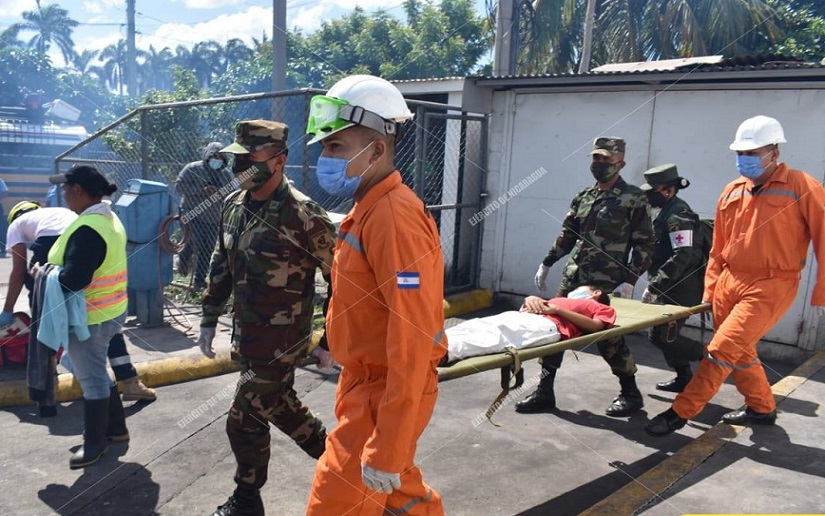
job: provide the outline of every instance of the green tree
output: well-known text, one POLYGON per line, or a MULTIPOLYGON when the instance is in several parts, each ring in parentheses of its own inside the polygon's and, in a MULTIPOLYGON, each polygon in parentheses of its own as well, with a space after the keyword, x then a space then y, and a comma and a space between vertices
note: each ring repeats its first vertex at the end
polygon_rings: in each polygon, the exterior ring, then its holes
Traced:
POLYGON ((150 89, 171 89, 173 85, 172 76, 175 56, 168 47, 158 50, 151 44, 149 48, 143 55, 143 60, 139 67, 138 72, 145 87, 144 91, 150 89))
MULTIPOLYGON (((722 53, 728 55, 766 50, 782 37, 780 13, 766 0, 598 0, 596 6, 597 15, 593 31, 593 62, 600 63, 654 60, 722 53)), ((521 51, 519 62, 519 73, 562 73, 574 71, 581 53, 587 1, 583 0, 535 0, 527 45, 521 51)))
POLYGON ((82 74, 89 72, 92 65, 91 64, 98 56, 99 52, 92 50, 84 50, 79 53, 75 52, 72 57, 71 62, 71 67, 78 72, 82 74))
POLYGON ((5 49, 16 48, 20 48, 23 46, 23 42, 18 38, 21 28, 19 25, 13 25, 0 32, 0 51, 5 49))
POLYGON ((78 22, 68 17, 68 11, 55 4, 48 5, 43 8, 39 0, 37 0, 37 11, 24 11, 22 15, 23 21, 15 25, 21 30, 35 32, 34 36, 28 42, 29 46, 44 54, 48 51, 52 42, 56 43, 66 64, 70 63, 71 59, 74 54, 74 43, 72 39, 72 33, 78 22))
POLYGON ((117 43, 109 45, 101 50, 98 60, 103 63, 102 67, 103 75, 109 88, 113 90, 117 90, 122 96, 125 91, 125 79, 126 57, 127 54, 126 43, 124 39, 120 39, 117 43))
POLYGON ((787 1, 771 0, 774 7, 781 12, 785 37, 778 41, 771 51, 780 54, 794 57, 809 61, 818 61, 825 58, 825 0, 816 2, 804 1, 787 1))

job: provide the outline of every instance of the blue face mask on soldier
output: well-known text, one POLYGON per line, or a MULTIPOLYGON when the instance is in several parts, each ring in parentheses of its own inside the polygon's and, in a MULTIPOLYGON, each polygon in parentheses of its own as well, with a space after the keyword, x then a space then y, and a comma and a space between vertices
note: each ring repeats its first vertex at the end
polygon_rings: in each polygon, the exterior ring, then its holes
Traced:
POLYGON ((765 171, 765 169, 761 164, 763 156, 758 156, 736 155, 736 165, 738 170, 741 175, 752 180, 756 179, 762 175, 765 171))
POLYGON ((587 299, 591 298, 591 294, 586 287, 578 287, 572 291, 567 294, 567 298, 572 299, 587 299))
POLYGON ((321 156, 318 160, 316 170, 316 175, 319 181, 320 186, 329 194, 341 197, 350 198, 354 197, 363 176, 372 166, 372 164, 358 176, 350 177, 345 174, 349 163, 370 147, 371 143, 350 160, 341 158, 334 158, 321 156))

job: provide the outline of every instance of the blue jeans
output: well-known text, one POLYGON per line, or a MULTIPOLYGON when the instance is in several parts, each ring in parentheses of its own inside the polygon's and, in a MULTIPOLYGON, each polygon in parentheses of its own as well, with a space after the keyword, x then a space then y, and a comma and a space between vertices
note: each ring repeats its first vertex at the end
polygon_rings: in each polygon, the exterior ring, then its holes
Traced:
POLYGON ((109 397, 111 388, 114 384, 109 375, 107 368, 107 356, 110 339, 120 331, 125 319, 125 313, 115 319, 98 324, 89 326, 90 338, 82 342, 77 340, 76 336, 70 335, 68 353, 74 375, 80 384, 83 392, 84 399, 91 400, 104 399, 109 397))

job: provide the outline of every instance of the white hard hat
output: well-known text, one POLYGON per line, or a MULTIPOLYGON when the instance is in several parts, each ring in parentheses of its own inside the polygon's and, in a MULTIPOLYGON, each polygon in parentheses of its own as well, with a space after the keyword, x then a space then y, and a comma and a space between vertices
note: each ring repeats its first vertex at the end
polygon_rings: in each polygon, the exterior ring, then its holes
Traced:
POLYGON ((314 97, 311 101, 307 132, 314 136, 307 144, 312 144, 340 131, 355 125, 362 125, 373 129, 383 134, 396 134, 396 124, 402 123, 413 118, 402 95, 396 87, 384 79, 369 75, 353 75, 340 80, 332 86, 326 95, 314 97))
POLYGON ((734 142, 730 144, 729 149, 736 151, 747 151, 757 149, 765 146, 774 144, 785 143, 784 132, 780 123, 776 119, 766 116, 761 115, 747 119, 741 123, 737 130, 734 142))

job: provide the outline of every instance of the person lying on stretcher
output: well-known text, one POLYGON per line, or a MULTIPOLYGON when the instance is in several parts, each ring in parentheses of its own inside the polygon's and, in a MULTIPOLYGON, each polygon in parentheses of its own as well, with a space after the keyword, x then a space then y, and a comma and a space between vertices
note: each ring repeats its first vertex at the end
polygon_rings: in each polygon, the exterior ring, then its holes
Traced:
POLYGON ((616 320, 616 309, 611 308, 608 293, 591 286, 581 286, 569 293, 566 298, 554 298, 546 300, 536 296, 528 296, 519 311, 508 311, 492 316, 465 321, 446 330, 448 341, 448 353, 439 365, 444 365, 473 356, 492 354, 502 352, 510 346, 518 350, 568 339, 612 328, 616 320))

